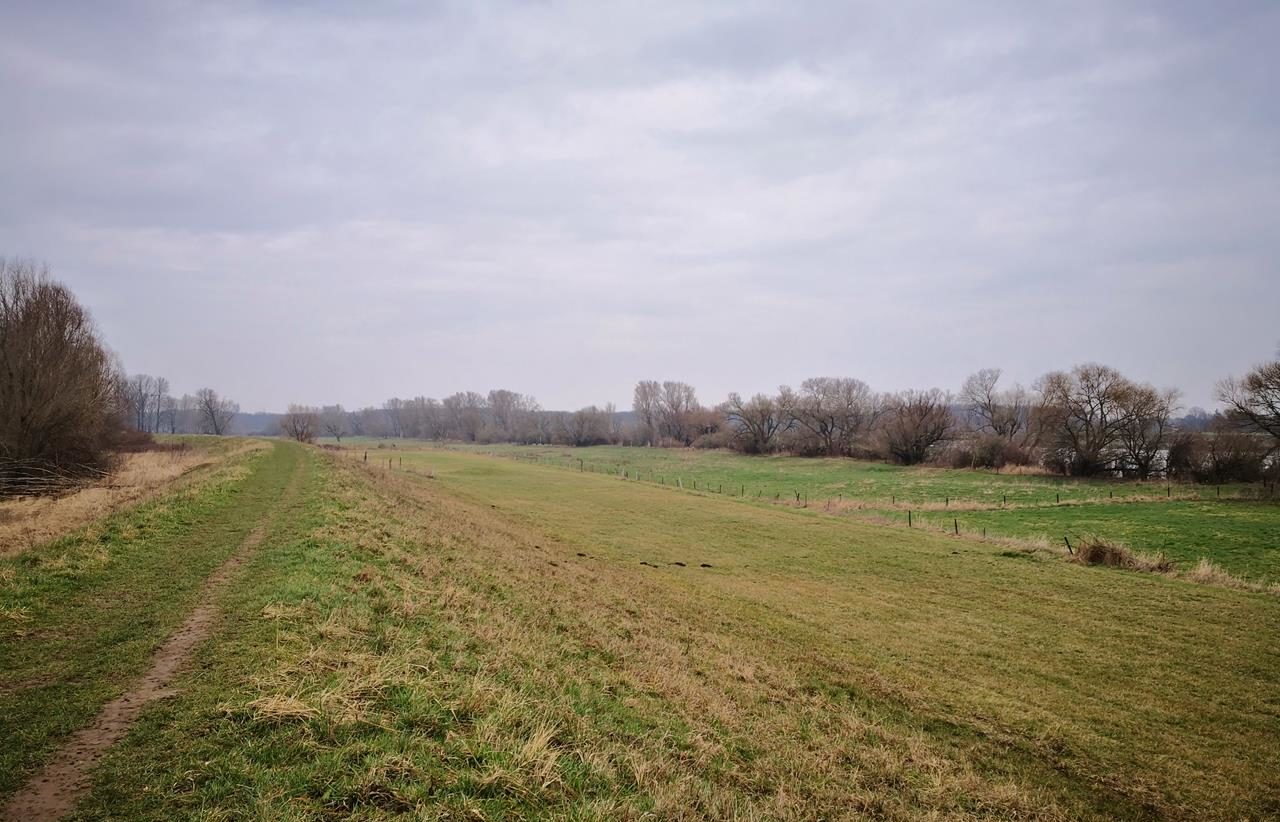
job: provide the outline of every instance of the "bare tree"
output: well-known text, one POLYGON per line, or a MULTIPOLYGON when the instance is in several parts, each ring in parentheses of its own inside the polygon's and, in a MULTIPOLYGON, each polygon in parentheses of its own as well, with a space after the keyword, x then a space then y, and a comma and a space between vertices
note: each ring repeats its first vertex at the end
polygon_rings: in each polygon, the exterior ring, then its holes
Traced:
POLYGON ((602 412, 605 416, 607 427, 607 441, 612 444, 617 444, 622 442, 624 433, 622 419, 618 412, 614 403, 610 402, 605 405, 602 412))
POLYGON ((228 399, 221 398, 216 391, 210 388, 202 388, 195 393, 195 410, 201 433, 217 435, 225 435, 229 433, 231 421, 240 410, 238 404, 228 399))
POLYGON ((178 421, 177 426, 182 433, 194 433, 203 430, 200 420, 199 403, 197 398, 189 394, 185 394, 178 400, 177 417, 178 421))
POLYGON ((1039 387, 1043 397, 1042 422, 1049 446, 1053 449, 1051 461, 1064 472, 1079 475, 1093 475, 1114 467, 1121 455, 1118 450, 1120 434, 1131 423, 1132 407, 1130 400, 1134 385, 1113 368, 1093 363, 1075 366, 1070 372, 1052 372, 1041 379, 1039 387))
POLYGON ((389 436, 399 438, 403 437, 405 432, 404 417, 404 401, 398 398, 390 398, 383 405, 384 418, 388 428, 389 436))
POLYGON ((324 433, 335 438, 339 444, 343 436, 347 435, 349 429, 350 415, 338 404, 330 406, 326 406, 319 412, 320 427, 324 433))
POLYGON ((437 399, 419 396, 414 399, 413 408, 415 436, 422 438, 436 440, 443 439, 446 435, 446 427, 443 406, 437 399))
POLYGON ((1235 418, 1247 430, 1252 430, 1268 435, 1271 441, 1270 452, 1280 450, 1280 359, 1256 367, 1241 379, 1229 378, 1221 382, 1217 389, 1217 396, 1228 408, 1231 417, 1235 418))
POLYGON ((125 411, 121 370, 102 343, 88 313, 65 286, 50 280, 47 269, 31 262, 0 259, 0 491, 24 491, 37 476, 64 478, 96 473, 110 465, 111 449, 120 437, 125 411))
POLYGON ((179 429, 180 404, 178 400, 166 393, 161 399, 158 430, 173 434, 178 433, 179 429))
POLYGON ((1172 414, 1177 406, 1178 394, 1176 390, 1159 391, 1149 385, 1131 385, 1122 401, 1126 406, 1125 421, 1117 430, 1117 443, 1123 454, 1127 470, 1143 480, 1162 468, 1159 461, 1169 443, 1170 423, 1172 414))
POLYGON ((637 418, 641 436, 647 445, 657 445, 658 429, 662 413, 662 386, 655 380, 645 380, 637 383, 634 391, 633 402, 633 411, 637 418))
POLYGON ((661 432, 672 439, 689 446, 697 432, 694 423, 694 417, 701 408, 698 402, 694 388, 686 383, 674 381, 666 381, 662 383, 659 410, 661 432))
POLYGON ((482 438, 493 441, 528 441, 532 429, 530 415, 538 409, 538 404, 533 397, 503 389, 489 391, 486 404, 488 419, 482 438))
POLYGON ((320 426, 319 414, 315 408, 295 404, 291 404, 286 414, 281 417, 280 426, 283 434, 301 443, 310 443, 314 441, 320 426))
POLYGON ((169 390, 169 381, 163 377, 155 377, 154 382, 154 390, 151 403, 152 409, 152 423, 150 431, 159 433, 162 429, 162 419, 169 390))
POLYGON ((356 412, 361 419, 361 427, 366 435, 382 438, 392 436, 392 427, 388 420, 388 415, 384 409, 368 406, 356 412))
POLYGON ((907 465, 923 462, 935 446, 947 440, 953 435, 956 422, 950 408, 951 396, 937 388, 923 391, 906 391, 890 398, 882 427, 886 451, 897 462, 907 465))
POLYGON ((446 425, 450 435, 467 442, 474 442, 479 439, 485 423, 486 406, 485 397, 475 392, 468 391, 456 393, 444 399, 441 403, 446 425))
POLYGON ((362 409, 349 412, 348 428, 352 436, 365 436, 368 431, 366 424, 366 409, 362 409))
POLYGON ((586 446, 602 444, 608 441, 609 433, 609 425, 608 414, 596 406, 592 405, 571 413, 560 415, 561 437, 566 444, 577 446, 586 446))
POLYGON ((787 415, 777 399, 760 393, 745 401, 736 393, 731 393, 723 408, 723 412, 733 430, 735 439, 746 453, 768 453, 773 450, 777 435, 790 424, 787 415))
POLYGON ((863 381, 851 378, 812 378, 804 380, 798 393, 784 386, 780 392, 781 402, 798 432, 802 434, 799 450, 833 456, 849 455, 858 439, 869 431, 883 411, 882 402, 863 381))
POLYGON ((1031 430, 1032 402, 1031 395, 1020 385, 1015 384, 1010 390, 999 390, 998 385, 1002 372, 997 368, 981 369, 967 378, 960 393, 960 399, 965 405, 979 432, 991 434, 1012 442, 1019 439, 1031 430))
POLYGON ((125 397, 130 413, 131 423, 136 430, 146 432, 151 430, 151 409, 155 391, 155 378, 145 374, 138 374, 128 377, 125 386, 125 397))

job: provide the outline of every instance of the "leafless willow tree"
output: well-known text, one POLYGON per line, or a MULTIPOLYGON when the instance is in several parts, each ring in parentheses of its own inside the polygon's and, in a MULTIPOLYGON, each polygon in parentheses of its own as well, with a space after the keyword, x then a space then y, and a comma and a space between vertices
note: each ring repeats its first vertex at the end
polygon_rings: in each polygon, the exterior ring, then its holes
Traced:
POLYGON ((1131 384, 1122 401, 1125 408, 1124 421, 1117 430, 1117 443, 1121 452, 1124 472, 1145 479, 1165 468, 1163 456, 1169 443, 1172 414, 1177 407, 1179 394, 1176 390, 1160 391, 1149 385, 1131 384))
POLYGON ((343 436, 347 435, 349 431, 350 416, 343 408, 341 404, 326 406, 319 412, 320 427, 324 434, 333 437, 340 443, 343 436))
POLYGON ((818 453, 830 456, 846 456, 852 453, 855 443, 870 431, 883 411, 882 401, 863 381, 851 378, 811 378, 804 380, 798 393, 785 386, 780 390, 780 402, 799 434, 796 445, 797 450, 808 453, 818 453))
POLYGON ((221 436, 229 433, 231 421, 240 410, 238 404, 228 399, 223 398, 212 388, 202 388, 195 393, 195 412, 201 432, 221 436))
POLYGON ((1280 450, 1280 359, 1256 367, 1241 379, 1229 378, 1220 383, 1217 390, 1218 399, 1226 405, 1232 417, 1246 429, 1262 433, 1271 438, 1270 451, 1280 450))
POLYGON ((113 446, 119 439, 124 411, 122 373, 100 339, 88 313, 66 287, 49 279, 47 268, 28 261, 0 259, 0 488, 20 492, 33 477, 82 475, 99 471, 108 466, 113 446))
POLYGON ((1132 383, 1113 368, 1094 363, 1075 366, 1070 372, 1051 372, 1040 379, 1039 388, 1043 397, 1043 424, 1048 446, 1052 449, 1050 461, 1065 472, 1077 475, 1094 475, 1116 467, 1116 449, 1122 433, 1132 422, 1133 407, 1131 403, 1132 383))
POLYGON ((656 380, 644 380, 637 383, 633 397, 633 411, 637 419, 639 439, 648 445, 656 445, 658 440, 658 428, 661 420, 662 398, 662 387, 656 380))
POLYGON ((144 374, 137 374, 128 377, 125 383, 125 398, 129 411, 131 423, 136 430, 144 432, 151 431, 152 407, 155 397, 156 380, 152 376, 144 374))
POLYGON ((534 416, 540 412, 540 406, 534 397, 504 389, 489 391, 486 403, 487 421, 483 427, 481 438, 487 441, 539 442, 534 416))
POLYGON ((154 377, 153 392, 151 400, 151 422, 150 431, 157 433, 162 432, 163 417, 166 405, 166 400, 170 400, 169 393, 169 380, 164 377, 154 377))
POLYGON ((290 404, 287 413, 280 418, 280 426, 283 434, 301 443, 310 443, 314 441, 320 428, 320 417, 316 408, 294 404, 290 404))
POLYGON ((405 435, 405 402, 398 398, 391 398, 383 404, 383 416, 388 428, 388 436, 399 438, 405 435))
POLYGON ((951 438, 955 431, 956 421, 951 409, 951 396, 937 388, 926 390, 910 390, 891 396, 888 400, 881 431, 887 454, 900 464, 911 465, 923 462, 928 458, 932 449, 951 438))
POLYGON ((475 442, 480 439, 486 420, 486 399, 475 391, 457 392, 441 401, 446 428, 450 435, 464 441, 475 442))
POLYGON ((609 441, 609 413, 593 405, 571 413, 560 415, 561 429, 561 437, 566 444, 577 446, 585 446, 601 444, 609 441))
POLYGON ((171 434, 175 434, 179 432, 181 408, 179 400, 166 393, 161 399, 158 423, 158 430, 171 434))
POLYGON ((1011 442, 1025 443, 1025 438, 1032 430, 1033 396, 1018 383, 1006 391, 997 387, 1003 372, 997 368, 981 369, 967 378, 961 390, 959 398, 966 408, 980 433, 988 433, 1011 442))
POLYGON ((738 393, 731 393, 722 410, 742 449, 748 453, 768 453, 774 450, 778 434, 788 426, 789 422, 786 411, 777 399, 763 394, 757 394, 745 401, 738 393))
POLYGON ((663 434, 671 439, 686 445, 690 444, 697 433, 696 416, 701 409, 694 388, 687 383, 675 381, 663 381, 659 409, 660 429, 663 434))

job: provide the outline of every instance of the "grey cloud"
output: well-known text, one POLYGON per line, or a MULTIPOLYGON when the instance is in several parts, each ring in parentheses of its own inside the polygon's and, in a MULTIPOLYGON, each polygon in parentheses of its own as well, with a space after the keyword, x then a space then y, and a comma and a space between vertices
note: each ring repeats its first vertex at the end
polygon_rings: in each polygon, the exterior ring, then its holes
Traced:
POLYGON ((9 4, 0 14, 0 92, 9 126, 0 131, 0 253, 38 255, 82 293, 131 369, 168 374, 181 389, 212 383, 250 407, 280 407, 290 401, 372 403, 387 396, 508 385, 558 408, 628 398, 634 379, 663 374, 694 381, 708 400, 822 373, 853 373, 882 388, 958 384, 969 370, 997 363, 1021 380, 1083 359, 1100 359, 1207 403, 1213 380, 1272 353, 1280 307, 1280 243, 1271 225, 1280 202, 1280 105, 1271 91, 1280 14, 1270 3, 1148 3, 1036 4, 438 4, 384 4, 353 11, 338 4, 122 5, 9 4))

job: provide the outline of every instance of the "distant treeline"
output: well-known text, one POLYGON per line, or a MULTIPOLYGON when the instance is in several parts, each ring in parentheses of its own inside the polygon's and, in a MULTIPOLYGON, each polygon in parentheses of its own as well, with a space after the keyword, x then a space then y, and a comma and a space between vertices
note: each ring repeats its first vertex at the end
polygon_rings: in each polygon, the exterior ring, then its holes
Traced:
POLYGON ((1110 367, 1091 363, 1044 375, 1032 387, 1002 386, 1000 369, 984 369, 970 376, 956 395, 938 388, 880 393, 856 378, 811 378, 792 388, 745 398, 735 393, 716 406, 703 405, 692 385, 676 381, 640 381, 635 388, 631 413, 619 412, 611 405, 586 407, 572 412, 543 410, 531 396, 507 390, 456 393, 441 400, 424 397, 390 399, 381 406, 348 411, 337 405, 317 408, 294 405, 282 419, 282 432, 299 440, 356 435, 499 443, 586 445, 610 444, 733 449, 752 454, 780 453, 884 459, 901 464, 935 463, 955 467, 1037 466, 1068 475, 1163 476, 1210 482, 1274 480, 1280 471, 1280 361, 1258 366, 1243 379, 1221 381, 1216 392, 1227 410, 1210 414, 1199 408, 1179 416, 1178 392, 1132 381, 1110 367))
POLYGON ((747 453, 876 458, 909 465, 925 462, 961 467, 1037 466, 1071 475, 1168 476, 1204 481, 1276 481, 1280 465, 1280 360, 1259 365, 1241 379, 1225 378, 1216 389, 1224 410, 1212 414, 1196 409, 1179 417, 1178 392, 1137 382, 1104 365, 1086 364, 1044 375, 1029 388, 1002 385, 999 369, 985 369, 968 377, 956 395, 937 388, 882 393, 856 379, 821 377, 746 398, 735 393, 713 407, 700 403, 694 387, 684 382, 644 380, 635 385, 631 412, 593 405, 574 411, 545 411, 531 396, 507 390, 457 393, 443 398, 388 399, 380 408, 292 407, 284 415, 240 415, 238 404, 210 388, 174 397, 167 379, 143 374, 128 376, 72 293, 34 262, 0 259, 0 494, 49 492, 108 471, 115 452, 145 444, 150 433, 264 433, 264 425, 301 440, 352 435, 581 446, 609 443, 677 447, 733 448, 747 453))

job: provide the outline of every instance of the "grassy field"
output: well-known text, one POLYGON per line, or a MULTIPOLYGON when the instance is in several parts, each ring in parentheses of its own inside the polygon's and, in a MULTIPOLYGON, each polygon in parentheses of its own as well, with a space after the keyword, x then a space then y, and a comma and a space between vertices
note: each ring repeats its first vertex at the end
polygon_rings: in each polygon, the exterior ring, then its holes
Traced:
MULTIPOLYGON (((579 449, 535 446, 449 446, 578 471, 597 472, 731 496, 745 495, 748 501, 796 503, 797 496, 811 508, 906 526, 908 509, 914 526, 965 534, 1045 540, 1060 546, 1064 536, 1074 541, 1099 536, 1147 553, 1161 552, 1185 569, 1205 556, 1232 573, 1260 582, 1280 582, 1280 498, 1257 498, 1266 492, 1257 485, 1203 486, 1157 482, 1070 479, 1058 477, 892 465, 851 460, 745 456, 726 452, 605 446, 579 449)), ((376 443, 352 443, 351 448, 373 448, 373 458, 388 452, 376 443)))
POLYGON ((4 796, 142 665, 207 572, 254 523, 270 522, 269 534, 219 601, 223 617, 167 699, 155 704, 95 772, 76 819, 109 819, 1267 819, 1280 813, 1280 598, 1139 573, 1084 567, 987 544, 781 505, 745 505, 736 499, 462 452, 399 448, 387 463, 280 443, 270 452, 247 456, 201 487, 117 515, 105 525, 0 562, 0 641, 4 796), (281 504, 285 484, 300 486, 293 503, 281 504))

